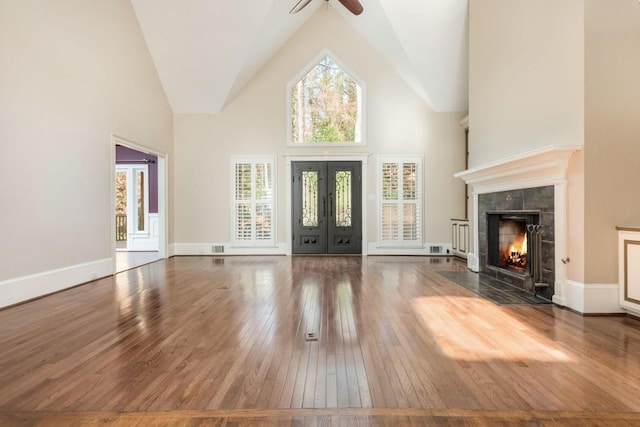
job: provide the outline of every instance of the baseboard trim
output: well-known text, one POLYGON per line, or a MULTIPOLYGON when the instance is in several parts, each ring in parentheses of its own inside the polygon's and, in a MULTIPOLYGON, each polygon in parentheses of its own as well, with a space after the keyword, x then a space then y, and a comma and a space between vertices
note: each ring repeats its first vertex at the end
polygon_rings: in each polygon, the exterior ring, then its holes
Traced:
POLYGON ((6 307, 34 299, 104 277, 112 275, 114 266, 112 257, 104 259, 76 265, 16 278, 0 282, 0 308, 6 307))
POLYGON ((562 299, 563 305, 582 314, 606 314, 625 313, 619 304, 619 284, 588 284, 567 280, 566 283, 564 296, 562 299))
POLYGON ((208 255, 212 256, 235 255, 286 255, 286 243, 280 243, 274 247, 234 247, 227 243, 175 243, 170 245, 170 256, 208 255), (214 252, 213 247, 224 247, 223 252, 214 252))
POLYGON ((452 245, 449 243, 430 243, 426 244, 421 247, 389 247, 379 246, 377 242, 370 242, 367 247, 368 251, 367 255, 406 255, 413 256, 417 255, 422 256, 455 256, 452 249, 452 245), (440 248, 440 252, 432 252, 430 248, 435 247, 440 248))

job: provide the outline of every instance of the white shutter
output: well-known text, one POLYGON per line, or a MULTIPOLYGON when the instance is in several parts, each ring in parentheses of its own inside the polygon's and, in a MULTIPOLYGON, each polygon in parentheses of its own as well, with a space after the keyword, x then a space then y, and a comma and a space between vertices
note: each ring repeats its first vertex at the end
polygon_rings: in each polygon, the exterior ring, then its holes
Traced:
POLYGON ((379 156, 379 177, 379 238, 381 246, 422 247, 422 156, 379 156))
POLYGON ((256 156, 237 156, 232 159, 233 185, 232 193, 233 197, 232 227, 233 231, 232 245, 245 247, 266 246, 275 246, 274 218, 275 194, 275 161, 274 157, 256 156))

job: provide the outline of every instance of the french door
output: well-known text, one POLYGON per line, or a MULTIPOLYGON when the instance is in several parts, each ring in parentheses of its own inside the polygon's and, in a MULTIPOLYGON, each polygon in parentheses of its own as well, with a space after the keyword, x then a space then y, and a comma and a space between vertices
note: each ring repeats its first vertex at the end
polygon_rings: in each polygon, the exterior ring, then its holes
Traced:
POLYGON ((292 254, 361 254, 362 250, 361 162, 317 162, 292 162, 293 185, 292 202, 292 241, 292 254))
POLYGON ((116 204, 116 247, 121 249, 134 250, 141 250, 136 240, 140 238, 148 238, 150 233, 149 216, 149 188, 148 165, 144 164, 134 165, 116 165, 116 194, 115 198, 116 204))

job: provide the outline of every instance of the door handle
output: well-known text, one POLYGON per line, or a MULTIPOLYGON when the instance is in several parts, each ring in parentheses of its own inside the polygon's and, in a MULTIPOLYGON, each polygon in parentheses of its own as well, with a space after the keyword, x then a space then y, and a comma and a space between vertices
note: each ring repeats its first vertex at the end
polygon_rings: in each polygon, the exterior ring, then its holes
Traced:
POLYGON ((326 217, 326 197, 322 197, 323 211, 322 217, 326 217))
POLYGON ((329 193, 329 206, 330 214, 329 214, 332 219, 333 217, 333 194, 331 193, 329 193))

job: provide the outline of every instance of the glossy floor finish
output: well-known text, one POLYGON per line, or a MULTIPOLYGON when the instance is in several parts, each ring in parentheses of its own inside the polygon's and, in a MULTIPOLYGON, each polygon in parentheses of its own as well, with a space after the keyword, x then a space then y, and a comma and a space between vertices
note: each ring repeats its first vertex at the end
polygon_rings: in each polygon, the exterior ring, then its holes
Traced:
POLYGON ((441 271, 466 271, 464 264, 456 259, 417 257, 179 257, 157 262, 0 312, 0 425, 478 425, 640 425, 640 321, 622 317, 583 317, 555 306, 498 306, 447 279, 441 271), (315 333, 315 340, 307 340, 307 333, 315 333))

